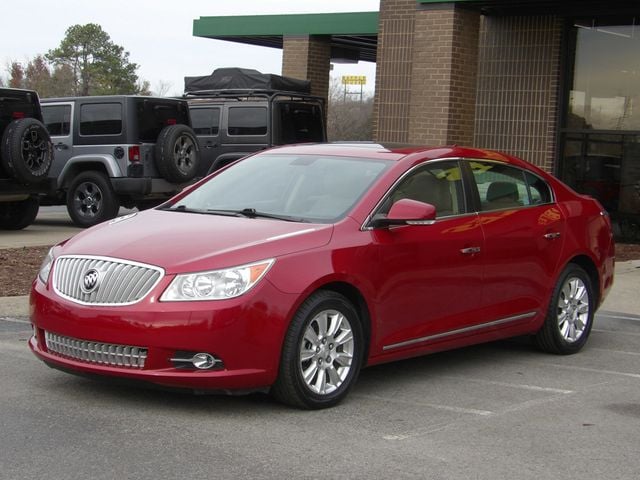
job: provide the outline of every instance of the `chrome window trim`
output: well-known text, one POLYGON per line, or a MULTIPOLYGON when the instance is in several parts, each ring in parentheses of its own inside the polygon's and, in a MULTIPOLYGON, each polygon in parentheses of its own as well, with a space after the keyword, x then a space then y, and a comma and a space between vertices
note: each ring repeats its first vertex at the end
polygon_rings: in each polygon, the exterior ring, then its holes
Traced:
POLYGON ((482 329, 514 322, 534 317, 537 313, 534 311, 497 320, 462 328, 418 338, 383 346, 383 351, 399 348, 416 344, 447 337, 463 333, 471 332, 482 329))
POLYGON ((52 277, 51 283, 54 291, 60 297, 77 304, 96 307, 113 307, 128 306, 136 304, 144 300, 157 286, 166 274, 164 269, 157 266, 129 260, 122 259, 114 257, 89 255, 75 255, 69 254, 56 257, 53 264, 51 273, 52 277), (58 289, 55 279, 55 270, 59 259, 78 259, 93 260, 117 263, 153 270, 160 274, 157 279, 143 296, 137 300, 129 302, 115 303, 97 303, 85 302, 65 294, 58 289))

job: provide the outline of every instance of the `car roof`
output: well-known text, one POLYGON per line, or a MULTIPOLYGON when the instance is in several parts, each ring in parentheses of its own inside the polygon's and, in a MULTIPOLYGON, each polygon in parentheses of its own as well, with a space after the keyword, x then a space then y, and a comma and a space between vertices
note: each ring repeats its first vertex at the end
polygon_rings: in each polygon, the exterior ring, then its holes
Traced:
POLYGON ((334 143, 302 144, 277 147, 271 151, 290 154, 330 155, 401 161, 408 158, 432 160, 452 158, 485 159, 521 166, 531 166, 527 162, 503 153, 491 150, 458 146, 440 146, 436 147, 399 144, 384 144, 368 142, 336 142, 334 143))

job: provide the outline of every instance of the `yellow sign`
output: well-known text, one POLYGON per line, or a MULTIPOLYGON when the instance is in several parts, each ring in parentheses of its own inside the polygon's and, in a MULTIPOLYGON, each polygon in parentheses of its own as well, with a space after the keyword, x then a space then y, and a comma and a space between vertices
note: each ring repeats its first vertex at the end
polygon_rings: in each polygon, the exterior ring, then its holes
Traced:
POLYGON ((342 84, 345 85, 366 85, 366 76, 350 75, 346 75, 348 76, 342 76, 342 84))

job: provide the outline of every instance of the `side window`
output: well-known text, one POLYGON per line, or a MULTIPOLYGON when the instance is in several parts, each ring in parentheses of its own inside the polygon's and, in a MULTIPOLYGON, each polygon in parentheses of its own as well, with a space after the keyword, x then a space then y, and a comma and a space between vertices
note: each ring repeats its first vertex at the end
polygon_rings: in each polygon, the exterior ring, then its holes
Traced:
POLYGON ((552 200, 551 190, 549 186, 545 181, 538 177, 526 171, 525 176, 528 185, 531 199, 531 203, 533 205, 550 203, 552 200))
POLYGON ((120 103, 105 103, 103 104, 86 104, 81 106, 80 115, 80 135, 86 136, 91 135, 119 135, 122 131, 122 109, 120 103))
POLYGON ((437 218, 465 213, 464 193, 460 166, 457 161, 444 161, 419 167, 404 178, 391 193, 384 203, 380 213, 388 213, 392 204, 401 199, 410 199, 435 205, 437 218))
POLYGON ((267 109, 264 107, 230 107, 228 118, 228 134, 238 136, 254 136, 267 134, 267 109))
POLYGON ((498 210, 509 208, 515 208, 531 204, 528 187, 525 178, 525 172, 517 168, 501 164, 474 160, 469 163, 472 170, 474 179, 479 193, 482 211, 498 210))
POLYGON ((70 105, 54 105, 48 106, 42 105, 42 111, 44 123, 48 131, 51 136, 68 136, 70 133, 71 107, 70 105))
POLYGON ((208 108, 194 108, 190 110, 190 114, 193 128, 197 135, 218 135, 220 120, 220 108, 216 107, 212 108, 206 107, 208 108))

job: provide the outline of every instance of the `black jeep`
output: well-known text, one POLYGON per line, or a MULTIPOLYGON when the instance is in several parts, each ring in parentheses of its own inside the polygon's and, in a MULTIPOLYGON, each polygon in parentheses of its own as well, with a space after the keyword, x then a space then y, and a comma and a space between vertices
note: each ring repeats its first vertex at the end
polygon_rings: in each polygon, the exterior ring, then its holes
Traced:
POLYGON ((42 121, 42 114, 37 93, 29 90, 0 88, 0 225, 0 229, 18 230, 30 225, 35 220, 39 207, 38 195, 51 191, 53 184, 47 177, 53 161, 53 152, 50 137, 42 121))
POLYGON ((255 70, 234 68, 216 69, 211 75, 185 78, 185 97, 189 103, 192 123, 200 145, 201 159, 198 176, 203 176, 253 152, 277 145, 326 141, 324 102, 322 98, 310 94, 310 82, 271 74, 263 74, 255 70))

